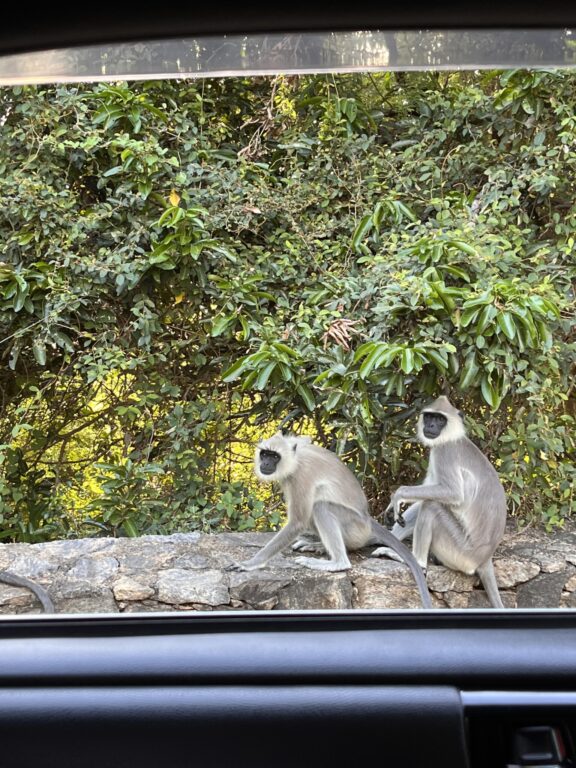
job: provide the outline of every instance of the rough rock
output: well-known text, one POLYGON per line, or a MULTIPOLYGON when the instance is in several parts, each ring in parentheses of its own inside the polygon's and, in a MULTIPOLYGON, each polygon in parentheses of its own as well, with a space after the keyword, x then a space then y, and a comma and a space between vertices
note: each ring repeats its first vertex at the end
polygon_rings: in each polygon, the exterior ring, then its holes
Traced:
POLYGON ((498 585, 502 589, 510 588, 531 580, 539 574, 541 569, 538 563, 515 558, 494 559, 494 568, 498 585))
POLYGON ((520 608, 543 608, 556 607, 560 606, 563 591, 565 585, 574 572, 573 566, 569 572, 565 571, 549 574, 542 574, 524 584, 519 586, 517 592, 517 606, 520 608))
POLYGON ((113 589, 114 598, 118 601, 137 601, 144 600, 150 597, 154 594, 154 590, 145 584, 128 577, 120 577, 115 583, 113 589))
MULTIPOLYGON (((196 533, 134 538, 100 538, 59 541, 42 544, 1 544, 0 567, 35 580, 50 592, 58 613, 171 612, 175 611, 368 609, 375 610, 419 609, 420 600, 413 576, 405 564, 383 558, 372 558, 370 549, 351 554, 352 569, 337 573, 311 570, 296 563, 297 554, 288 550, 274 558, 264 569, 247 572, 230 570, 226 567, 247 560, 272 537, 271 533, 238 532, 209 535, 196 533)), ((505 607, 576 609, 576 526, 550 534, 538 529, 513 530, 511 525, 495 556, 495 569, 505 607)), ((459 573, 438 565, 429 565, 427 581, 435 607, 447 609, 469 609, 489 607, 478 577, 459 573)), ((28 590, 0 584, 0 614, 40 613, 40 605, 28 590)))
POLYGON ((158 600, 163 603, 178 605, 192 603, 198 603, 212 606, 216 606, 229 603, 230 595, 226 578, 222 572, 215 570, 199 571, 187 571, 183 569, 170 569, 165 571, 159 576, 157 585, 158 593, 158 600))

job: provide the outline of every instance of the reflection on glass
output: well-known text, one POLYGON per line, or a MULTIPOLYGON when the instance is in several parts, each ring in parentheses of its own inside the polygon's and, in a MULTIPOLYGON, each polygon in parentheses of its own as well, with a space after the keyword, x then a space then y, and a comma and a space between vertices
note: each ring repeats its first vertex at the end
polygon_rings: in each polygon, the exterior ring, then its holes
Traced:
POLYGON ((115 79, 178 78, 211 75, 342 72, 351 71, 506 68, 513 67, 573 66, 576 60, 572 29, 548 30, 367 31, 210 37, 64 49, 9 56, 0 59, 0 84, 115 79))

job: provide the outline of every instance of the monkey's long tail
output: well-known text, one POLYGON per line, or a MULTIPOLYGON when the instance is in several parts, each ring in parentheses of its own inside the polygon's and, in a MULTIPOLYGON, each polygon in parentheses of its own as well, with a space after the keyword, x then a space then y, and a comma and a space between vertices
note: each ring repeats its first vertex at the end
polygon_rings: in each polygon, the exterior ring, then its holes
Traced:
POLYGON ((372 518, 372 527, 374 534, 378 539, 377 543, 382 544, 391 548, 401 557, 411 570, 417 584, 421 599, 424 608, 432 608, 432 602, 423 571, 410 550, 394 535, 375 520, 372 518))
POLYGON ((30 590, 35 595, 42 605, 44 613, 55 613, 54 605, 48 593, 45 589, 26 578, 4 570, 0 572, 0 582, 11 586, 22 587, 30 590))

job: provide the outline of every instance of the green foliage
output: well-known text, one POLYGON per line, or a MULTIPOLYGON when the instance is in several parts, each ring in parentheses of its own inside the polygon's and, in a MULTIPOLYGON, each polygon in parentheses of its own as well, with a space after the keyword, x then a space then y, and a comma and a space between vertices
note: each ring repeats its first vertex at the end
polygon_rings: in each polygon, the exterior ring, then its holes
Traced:
POLYGON ((273 425, 310 425, 320 441, 339 452, 365 480, 375 512, 385 506, 392 487, 420 479, 425 455, 414 443, 414 414, 424 401, 444 391, 467 413, 471 434, 497 465, 520 520, 558 526, 574 510, 574 254, 576 223, 576 80, 573 72, 515 71, 503 73, 396 73, 16 88, 0 90, 0 343, 5 364, 0 371, 0 536, 28 541, 99 531, 120 535, 188 530, 247 529, 279 524, 281 511, 251 478, 253 443, 273 425))

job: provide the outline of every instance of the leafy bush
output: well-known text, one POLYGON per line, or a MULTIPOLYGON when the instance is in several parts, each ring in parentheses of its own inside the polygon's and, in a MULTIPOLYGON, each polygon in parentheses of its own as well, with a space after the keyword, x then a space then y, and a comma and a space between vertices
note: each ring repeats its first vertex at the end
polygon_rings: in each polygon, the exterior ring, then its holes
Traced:
POLYGON ((113 534, 262 527, 280 522, 280 507, 267 517, 268 492, 255 486, 250 468, 253 443, 280 423, 305 428, 349 461, 364 480, 376 513, 384 507, 393 486, 420 479, 426 456, 414 441, 414 416, 423 402, 444 391, 466 412, 470 433, 498 467, 519 521, 558 526, 574 510, 574 296, 576 81, 572 72, 517 71, 472 73, 410 73, 14 88, 0 91, 3 128, 0 138, 0 337, 5 364, 0 373, 1 535, 20 541, 89 533, 96 527, 113 534))

